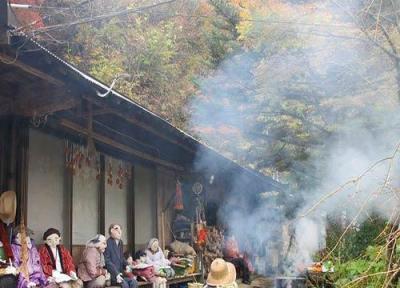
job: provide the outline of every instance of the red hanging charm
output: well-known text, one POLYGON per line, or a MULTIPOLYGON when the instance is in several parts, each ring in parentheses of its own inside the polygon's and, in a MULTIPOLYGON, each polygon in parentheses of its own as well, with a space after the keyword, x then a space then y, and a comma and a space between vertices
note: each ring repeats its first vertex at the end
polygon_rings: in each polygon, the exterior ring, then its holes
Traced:
POLYGON ((177 210, 182 210, 184 209, 183 204, 183 195, 181 187, 181 183, 177 179, 176 186, 175 204, 175 207, 173 207, 177 210))
POLYGON ((111 159, 110 159, 108 163, 108 178, 107 180, 108 184, 112 186, 113 182, 112 166, 111 159))

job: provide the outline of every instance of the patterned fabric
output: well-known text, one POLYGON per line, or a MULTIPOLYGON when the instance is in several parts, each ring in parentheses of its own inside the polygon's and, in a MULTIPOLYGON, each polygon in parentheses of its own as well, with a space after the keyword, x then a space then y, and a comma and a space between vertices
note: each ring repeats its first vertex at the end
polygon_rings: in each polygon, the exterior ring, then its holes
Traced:
POLYGON ((163 251, 159 248, 157 252, 155 253, 153 253, 150 249, 146 249, 146 263, 149 264, 153 265, 157 273, 158 272, 159 272, 161 268, 168 267, 169 267, 171 263, 170 262, 169 260, 165 258, 163 251))
MULTIPOLYGON (((56 269, 56 260, 54 257, 50 247, 46 244, 41 246, 39 250, 40 258, 43 270, 43 271, 47 277, 52 276, 52 271, 56 269)), ((65 274, 70 275, 71 272, 75 272, 75 267, 73 263, 73 260, 69 251, 62 245, 58 245, 57 248, 58 254, 60 258, 62 270, 61 272, 65 274)))
POLYGON ((7 231, 6 225, 0 221, 0 240, 3 244, 5 254, 7 258, 13 260, 13 255, 9 241, 9 235, 7 231))
MULTIPOLYGON (((40 261, 40 256, 32 240, 32 244, 30 248, 28 248, 28 263, 27 263, 29 275, 29 280, 24 278, 21 272, 18 279, 18 283, 17 288, 26 288, 29 282, 34 282, 37 286, 42 287, 47 284, 47 280, 43 272, 42 267, 40 261)), ((21 260, 21 250, 22 250, 20 245, 12 242, 11 246, 14 257, 14 264, 17 268, 22 265, 21 260)))
POLYGON ((84 282, 89 281, 95 280, 98 276, 105 275, 106 271, 104 268, 105 264, 104 261, 104 257, 102 253, 98 249, 94 247, 87 247, 83 252, 80 262, 78 266, 78 274, 79 278, 83 280, 84 282))

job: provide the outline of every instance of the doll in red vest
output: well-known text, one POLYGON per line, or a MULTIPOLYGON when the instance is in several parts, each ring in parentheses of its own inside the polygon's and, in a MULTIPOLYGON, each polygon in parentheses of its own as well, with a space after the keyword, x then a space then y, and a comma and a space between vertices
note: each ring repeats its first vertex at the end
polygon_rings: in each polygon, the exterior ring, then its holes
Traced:
POLYGON ((43 234, 43 239, 45 243, 39 250, 40 258, 43 270, 43 271, 49 282, 53 284, 52 287, 75 288, 81 288, 83 285, 82 281, 78 279, 73 261, 69 251, 64 246, 60 244, 61 238, 60 232, 54 228, 50 228, 43 234))

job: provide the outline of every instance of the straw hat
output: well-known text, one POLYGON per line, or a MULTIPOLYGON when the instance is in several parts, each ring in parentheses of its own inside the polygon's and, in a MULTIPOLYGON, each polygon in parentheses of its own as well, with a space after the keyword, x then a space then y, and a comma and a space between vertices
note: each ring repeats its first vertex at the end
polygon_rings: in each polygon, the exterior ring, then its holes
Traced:
POLYGON ((14 222, 16 214, 16 208, 17 204, 16 197, 16 193, 13 191, 4 191, 0 196, 0 217, 1 221, 8 225, 14 222))
POLYGON ((236 279, 236 271, 234 265, 231 263, 227 262, 220 258, 216 258, 211 264, 210 271, 208 275, 207 282, 208 285, 214 286, 228 284, 232 284, 236 279))

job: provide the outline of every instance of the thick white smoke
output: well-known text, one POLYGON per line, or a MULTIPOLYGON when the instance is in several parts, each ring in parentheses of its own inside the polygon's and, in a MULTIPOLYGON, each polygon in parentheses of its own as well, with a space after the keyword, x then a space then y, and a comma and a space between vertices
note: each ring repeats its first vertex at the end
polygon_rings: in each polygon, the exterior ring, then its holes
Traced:
MULTIPOLYGON (((296 209, 291 210, 288 216, 286 203, 279 203, 279 196, 261 197, 257 207, 241 205, 243 209, 232 209, 232 203, 220 207, 220 218, 227 222, 231 231, 242 243, 251 240, 255 254, 262 258, 257 267, 261 273, 282 273, 277 264, 265 268, 265 263, 274 263, 276 258, 287 266, 282 269, 288 273, 296 273, 301 266, 311 264, 315 253, 325 247, 325 216, 332 215, 338 217, 345 213, 349 220, 347 224, 355 225, 362 222, 372 213, 376 213, 388 220, 392 219, 400 203, 397 191, 399 180, 399 158, 396 150, 400 140, 399 132, 400 114, 396 74, 390 58, 377 47, 363 38, 360 31, 344 11, 339 16, 340 6, 315 5, 315 15, 308 15, 310 19, 323 19, 326 25, 304 25, 295 23, 288 28, 303 48, 300 55, 296 49, 267 53, 260 57, 248 52, 234 56, 224 62, 215 74, 202 80, 201 97, 195 99, 190 108, 193 112, 192 129, 207 143, 218 148, 223 148, 226 155, 239 160, 248 158, 249 151, 246 142, 252 142, 248 129, 259 128, 248 121, 257 121, 246 114, 257 111, 258 105, 280 101, 283 87, 296 84, 308 91, 319 104, 318 108, 326 112, 321 120, 332 132, 332 136, 320 139, 319 153, 313 154, 305 162, 307 167, 315 167, 311 172, 306 169, 303 173, 316 173, 307 177, 316 177, 317 185, 310 189, 294 189, 283 199, 299 199, 296 209), (306 83, 295 82, 293 75, 305 75, 306 83), (295 235, 292 242, 290 235, 295 235)), ((240 176, 229 192, 233 199, 238 195, 240 200, 245 192, 240 176)), ((200 152, 198 159, 205 167, 211 159, 204 159, 200 152)), ((280 43, 265 43, 266 50, 280 43)), ((281 41, 276 36, 270 41, 281 41)), ((256 134, 262 131, 249 131, 256 134)))

